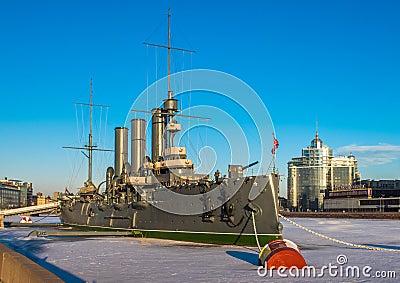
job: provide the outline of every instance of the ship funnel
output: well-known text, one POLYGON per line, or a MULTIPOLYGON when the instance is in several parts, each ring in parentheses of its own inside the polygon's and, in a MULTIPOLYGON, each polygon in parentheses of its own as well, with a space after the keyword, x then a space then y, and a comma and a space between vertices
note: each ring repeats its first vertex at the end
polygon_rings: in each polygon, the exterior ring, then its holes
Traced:
POLYGON ((123 168, 125 162, 128 162, 128 128, 122 127, 116 127, 115 130, 115 176, 120 176, 122 172, 123 168))
POLYGON ((132 119, 131 122, 131 175, 137 175, 138 171, 142 166, 145 159, 146 149, 146 121, 143 119, 132 119))
POLYGON ((156 108, 151 112, 153 112, 152 121, 152 159, 153 163, 157 162, 160 156, 162 156, 163 150, 164 138, 163 140, 164 130, 164 116, 162 112, 164 110, 161 108, 156 108))

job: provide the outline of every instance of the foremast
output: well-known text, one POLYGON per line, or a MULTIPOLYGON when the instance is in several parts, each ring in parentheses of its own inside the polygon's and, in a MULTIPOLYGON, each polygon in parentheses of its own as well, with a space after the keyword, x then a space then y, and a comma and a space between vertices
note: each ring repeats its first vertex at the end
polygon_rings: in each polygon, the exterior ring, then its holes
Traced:
POLYGON ((88 144, 83 147, 76 147, 64 146, 63 148, 88 151, 88 154, 82 152, 88 159, 88 179, 84 182, 84 186, 79 190, 78 194, 97 192, 98 188, 94 185, 92 175, 93 169, 93 151, 113 152, 113 150, 103 149, 98 148, 96 145, 93 145, 93 107, 109 108, 109 106, 102 105, 93 103, 93 83, 91 78, 90 80, 89 104, 85 103, 77 102, 73 102, 73 104, 78 105, 89 106, 89 117, 90 115, 89 122, 90 123, 89 130, 89 137, 88 144))
POLYGON ((90 122, 89 141, 89 145, 87 146, 89 155, 88 160, 89 158, 88 165, 88 179, 86 182, 87 184, 92 185, 93 185, 92 178, 92 171, 93 147, 93 125, 92 127, 93 121, 93 91, 92 78, 90 81, 90 97, 89 101, 90 117, 90 122))

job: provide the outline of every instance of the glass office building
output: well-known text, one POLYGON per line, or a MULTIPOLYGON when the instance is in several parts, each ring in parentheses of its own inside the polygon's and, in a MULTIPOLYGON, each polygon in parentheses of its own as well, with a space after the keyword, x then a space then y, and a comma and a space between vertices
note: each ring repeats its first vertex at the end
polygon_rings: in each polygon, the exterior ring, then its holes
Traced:
POLYGON ((311 141, 311 145, 302 149, 302 156, 293 158, 288 164, 288 199, 289 207, 295 211, 315 211, 322 210, 324 197, 327 190, 334 190, 351 186, 360 180, 360 175, 357 169, 357 161, 353 155, 334 157, 331 148, 325 145, 319 137, 317 130, 315 138, 311 141))
POLYGON ((20 180, 10 180, 6 179, 4 180, 0 180, 0 209, 6 209, 22 207, 32 205, 32 198, 33 190, 32 183, 19 181, 20 180))
POLYGON ((7 209, 16 208, 20 207, 20 190, 17 188, 12 186, 2 185, 0 187, 0 209, 7 209))

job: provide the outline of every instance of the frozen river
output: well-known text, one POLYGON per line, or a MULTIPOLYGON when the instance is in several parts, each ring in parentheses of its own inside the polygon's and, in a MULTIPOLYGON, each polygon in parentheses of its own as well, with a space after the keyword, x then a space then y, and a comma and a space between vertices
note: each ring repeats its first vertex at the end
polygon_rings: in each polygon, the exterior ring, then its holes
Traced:
MULTIPOLYGON (((316 269, 316 277, 306 275, 295 278, 288 270, 280 274, 275 272, 264 277, 259 276, 257 262, 258 253, 256 248, 229 246, 205 245, 152 239, 142 239, 127 237, 89 238, 27 238, 28 233, 36 228, 23 227, 7 228, 0 232, 0 241, 29 257, 68 282, 267 282, 399 282, 400 274, 400 252, 386 251, 374 251, 344 246, 313 235, 281 220, 284 225, 284 237, 293 241, 299 245, 308 265, 316 269), (360 269, 360 278, 355 274, 343 272, 349 266, 360 269), (323 266, 333 266, 330 274, 323 266), (337 261, 344 259, 348 261, 340 265, 337 261), (381 279, 377 277, 393 277, 393 273, 397 277, 381 279), (319 273, 324 275, 318 278, 319 273)), ((331 237, 353 243, 400 250, 400 221, 396 220, 298 219, 293 219, 301 225, 331 237)))

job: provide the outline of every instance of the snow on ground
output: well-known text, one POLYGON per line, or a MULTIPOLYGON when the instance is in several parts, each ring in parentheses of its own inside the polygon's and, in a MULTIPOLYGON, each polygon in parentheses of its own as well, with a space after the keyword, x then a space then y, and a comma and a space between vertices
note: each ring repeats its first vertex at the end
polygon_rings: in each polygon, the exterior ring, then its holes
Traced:
MULTIPOLYGON (((284 237, 293 241, 299 245, 308 265, 314 266, 318 272, 325 265, 337 265, 339 272, 340 265, 336 262, 339 255, 345 255, 348 262, 341 267, 357 266, 361 269, 365 266, 371 266, 370 277, 346 277, 330 276, 326 269, 322 278, 293 278, 286 272, 287 278, 282 278, 274 271, 273 276, 261 277, 257 274, 257 263, 258 253, 256 248, 196 244, 154 239, 144 239, 121 237, 97 238, 27 238, 28 233, 37 228, 22 227, 8 228, 0 231, 0 241, 31 258, 68 282, 218 282, 364 282, 398 282, 400 275, 400 252, 364 250, 345 246, 317 237, 282 220, 284 227, 284 237), (373 278, 377 271, 396 271, 396 279, 384 279, 373 278)), ((400 250, 400 221, 390 220, 302 219, 292 219, 306 227, 328 236, 353 243, 398 249, 400 250)))

